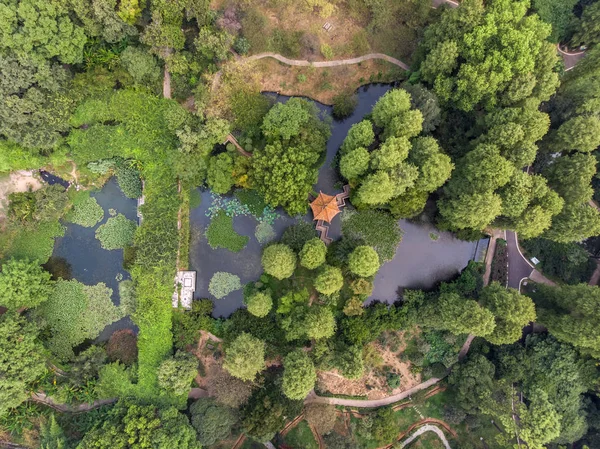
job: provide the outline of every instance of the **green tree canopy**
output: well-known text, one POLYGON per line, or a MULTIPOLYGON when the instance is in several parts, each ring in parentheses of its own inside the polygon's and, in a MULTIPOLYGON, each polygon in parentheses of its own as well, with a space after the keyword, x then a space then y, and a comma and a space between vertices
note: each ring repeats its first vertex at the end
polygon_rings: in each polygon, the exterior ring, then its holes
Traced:
POLYGON ((282 382, 282 389, 284 394, 289 398, 293 400, 303 400, 314 387, 316 380, 316 373, 314 365, 308 354, 301 349, 297 349, 287 354, 283 362, 284 368, 284 372, 282 382))
POLYGON ((200 398, 190 405, 191 423, 197 433, 199 443, 204 446, 209 446, 227 438, 231 433, 232 428, 237 422, 238 418, 237 414, 234 410, 216 403, 214 399, 210 398, 200 398))
POLYGON ((577 45, 582 44, 592 45, 595 44, 600 43, 600 4, 595 2, 590 4, 589 4, 584 8, 579 29, 578 29, 573 37, 572 42, 577 45))
POLYGON ((221 153, 216 156, 212 156, 209 160, 207 175, 207 184, 215 193, 224 194, 228 193, 234 185, 234 180, 232 175, 233 171, 233 158, 227 153, 221 153))
POLYGON ((336 326, 335 318, 332 311, 328 308, 324 307, 317 307, 313 306, 310 309, 305 318, 304 325, 304 329, 308 338, 316 340, 329 338, 333 336, 335 332, 336 326))
POLYGON ((363 147, 360 147, 348 152, 341 157, 340 162, 340 172, 345 179, 354 180, 364 174, 369 168, 370 158, 371 156, 367 150, 363 147))
POLYGON ((373 121, 377 127, 382 128, 389 126, 393 118, 399 116, 404 112, 409 110, 411 106, 411 97, 409 93, 402 89, 394 89, 389 91, 380 98, 375 105, 372 112, 373 121))
POLYGON ((8 410, 18 406, 28 398, 29 385, 45 373, 46 369, 43 357, 43 347, 37 342, 38 328, 33 324, 28 322, 23 318, 11 312, 8 312, 0 316, 0 417, 8 410))
POLYGON ((191 388, 192 381, 198 374, 198 360, 191 354, 179 350, 174 356, 163 361, 158 368, 158 378, 159 386, 173 394, 180 396, 188 393, 191 388))
POLYGON ((484 336, 487 340, 496 345, 509 344, 513 343, 522 337, 522 328, 531 322, 535 321, 536 316, 534 304, 529 297, 522 295, 515 289, 506 289, 497 282, 493 282, 482 290, 480 297, 480 301, 481 305, 490 311, 495 316, 495 327, 491 334, 484 336))
POLYGON ((442 329, 447 330, 456 335, 465 334, 470 334, 486 337, 493 332, 495 326, 494 315, 488 310, 478 304, 475 300, 463 298, 456 293, 449 292, 441 294, 437 302, 430 302, 425 305, 422 314, 422 318, 425 324, 435 329, 442 329))
POLYGON ((50 273, 46 271, 35 261, 30 261, 27 259, 17 259, 11 258, 2 264, 2 270, 0 273, 0 304, 10 310, 16 310, 22 308, 36 307, 47 300, 53 290, 53 284, 50 273))
POLYGON ((264 249, 261 261, 262 261, 262 266, 266 273, 271 275, 278 279, 282 279, 289 278, 293 273, 296 267, 296 256, 292 249, 288 246, 283 244, 274 244, 264 249))
POLYGON ((596 149, 600 144, 600 118, 593 115, 578 115, 563 123, 559 128, 556 135, 557 143, 564 150, 574 150, 582 152, 590 152, 596 149))
POLYGON ((368 148, 375 140, 375 135, 373 129, 373 123, 368 120, 364 120, 351 126, 345 139, 340 149, 343 155, 358 148, 368 148))
POLYGON ((270 291, 258 291, 253 294, 247 299, 246 303, 248 312, 255 316, 259 317, 263 317, 267 316, 273 306, 273 302, 270 291))
POLYGON ((486 3, 485 8, 482 0, 470 0, 461 3, 460 7, 447 9, 442 15, 441 20, 427 28, 422 44, 426 56, 421 64, 421 77, 431 85, 442 102, 455 104, 458 109, 469 111, 482 106, 489 109, 501 105, 511 105, 531 97, 536 98, 538 102, 548 100, 558 86, 558 75, 553 71, 558 58, 552 44, 546 41, 551 32, 551 26, 542 22, 538 16, 527 15, 529 5, 528 1, 494 0, 486 3))
POLYGON ((317 291, 325 295, 330 295, 339 291, 342 289, 344 283, 344 279, 340 268, 329 265, 324 265, 321 269, 314 282, 314 286, 317 291))
POLYGON ((249 381, 253 381, 258 373, 264 368, 265 360, 265 345, 263 341, 243 331, 227 348, 225 352, 225 358, 223 366, 230 374, 242 380, 249 381))
POLYGON ((317 268, 322 265, 325 261, 327 250, 325 243, 319 238, 315 237, 307 241, 302 248, 299 254, 300 261, 300 265, 311 270, 317 268))
POLYGON ((379 257, 376 251, 371 246, 357 246, 349 256, 348 261, 350 270, 355 274, 362 277, 369 277, 375 275, 379 269, 380 265, 379 257))

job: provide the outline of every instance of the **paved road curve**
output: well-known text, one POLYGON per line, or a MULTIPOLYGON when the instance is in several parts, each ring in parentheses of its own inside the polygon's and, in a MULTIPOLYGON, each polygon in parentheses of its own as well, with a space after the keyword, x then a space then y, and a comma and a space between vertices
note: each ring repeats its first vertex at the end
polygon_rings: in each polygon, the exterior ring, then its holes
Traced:
POLYGON ((427 424, 415 431, 409 438, 402 442, 400 447, 403 448, 410 444, 417 438, 424 433, 428 431, 432 431, 439 437, 443 444, 445 449, 452 449, 444 434, 438 427, 433 425, 427 424))
POLYGON ((512 231, 506 231, 507 246, 508 254, 508 286, 511 288, 519 289, 522 280, 531 276, 531 274, 534 269, 533 265, 528 261, 525 258, 522 254, 519 248, 516 233, 512 231))

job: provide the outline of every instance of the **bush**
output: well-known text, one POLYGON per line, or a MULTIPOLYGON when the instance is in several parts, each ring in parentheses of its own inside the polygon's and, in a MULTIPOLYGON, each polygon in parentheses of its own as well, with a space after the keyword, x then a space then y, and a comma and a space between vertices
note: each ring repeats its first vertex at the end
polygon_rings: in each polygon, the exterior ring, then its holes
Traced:
POLYGON ((243 331, 231 344, 226 350, 225 358, 223 366, 231 375, 245 381, 253 381, 258 373, 264 368, 265 360, 265 345, 263 341, 243 331))
POLYGON ((138 198, 142 196, 142 183, 139 170, 133 166, 133 161, 123 161, 118 163, 115 172, 119 187, 128 198, 138 198))
POLYGON ((137 351, 137 338, 133 331, 129 329, 122 329, 114 332, 109 339, 106 348, 106 353, 110 361, 113 362, 119 361, 126 365, 132 365, 137 359, 138 352, 137 351))
POLYGON ((47 300, 53 291, 53 283, 51 279, 51 274, 43 269, 37 261, 30 261, 26 259, 12 259, 12 258, 2 263, 2 270, 0 273, 0 304, 10 310, 17 310, 23 308, 35 307, 47 300))
POLYGON ((300 257, 300 265, 311 270, 317 268, 322 265, 325 261, 327 250, 325 243, 319 238, 315 237, 307 241, 302 248, 299 255, 300 257))
POLYGON ((218 272, 213 275, 210 281, 209 286, 209 291, 215 298, 220 299, 226 296, 232 292, 241 289, 242 287, 239 277, 233 274, 226 272, 218 272))
POLYGON ((104 211, 95 198, 87 196, 84 200, 75 204, 72 211, 68 216, 70 222, 86 227, 93 227, 104 218, 104 211))
POLYGON ((322 44, 320 49, 321 51, 321 53, 325 59, 333 59, 334 55, 333 49, 328 44, 324 43, 325 44, 322 44))
POLYGON ((235 51, 241 55, 243 55, 247 54, 250 50, 250 44, 248 40, 246 38, 242 37, 237 37, 234 42, 234 43, 233 47, 235 51))
POLYGON ((265 317, 270 311, 273 305, 273 301, 270 292, 266 291, 259 291, 250 296, 246 302, 247 306, 247 310, 253 315, 259 317, 265 317))
POLYGON ((282 388, 283 392, 289 399, 296 400, 303 400, 314 387, 316 380, 316 371, 313 363, 308 354, 301 349, 296 349, 288 354, 284 360, 284 372, 282 382, 282 388))
POLYGON ((326 264, 321 270, 314 282, 315 289, 319 292, 326 295, 330 295, 341 290, 344 282, 341 269, 326 264))
POLYGON ((190 406, 191 422, 192 426, 196 429, 198 442, 203 446, 211 446, 217 442, 225 439, 230 435, 232 428, 236 423, 238 419, 237 415, 232 409, 217 404, 214 399, 208 398, 200 398, 190 406))
POLYGON ((353 274, 363 277, 369 277, 376 274, 380 266, 379 257, 376 251, 372 247, 366 246, 358 246, 349 256, 349 267, 353 274))
POLYGON ((115 217, 109 218, 106 223, 102 225, 97 229, 95 234, 104 249, 110 250, 123 248, 132 244, 137 226, 136 223, 128 219, 123 214, 119 214, 115 217))
POLYGON ((276 244, 266 247, 261 258, 263 268, 266 273, 280 280, 291 277, 296 267, 296 255, 290 247, 284 244, 276 244))
POLYGON ((275 230, 269 223, 265 221, 261 221, 257 226, 255 230, 255 236, 259 243, 264 244, 268 243, 274 240, 276 236, 275 230))
POLYGON ((333 97, 333 108, 332 112, 334 117, 337 119, 343 119, 349 117, 354 111, 358 103, 358 99, 354 93, 343 92, 333 97))
POLYGON ((227 215, 225 211, 219 210, 216 215, 212 218, 210 223, 207 228, 205 234, 208 240, 209 245, 214 249, 221 247, 229 250, 233 252, 239 252, 246 246, 249 240, 249 237, 240 235, 236 233, 233 227, 233 218, 227 215))
POLYGON ((314 225, 302 220, 293 225, 290 226, 285 230, 281 239, 281 243, 289 246, 295 252, 300 252, 306 242, 318 236, 317 235, 314 225))

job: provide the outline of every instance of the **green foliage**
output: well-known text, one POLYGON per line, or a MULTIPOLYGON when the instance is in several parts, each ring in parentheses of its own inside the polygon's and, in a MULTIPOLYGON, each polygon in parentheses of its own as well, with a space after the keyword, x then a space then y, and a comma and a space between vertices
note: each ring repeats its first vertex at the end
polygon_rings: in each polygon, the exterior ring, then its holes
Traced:
POLYGON ((542 22, 537 16, 527 16, 529 3, 495 0, 484 7, 482 2, 477 1, 469 2, 458 8, 445 11, 440 21, 429 27, 421 44, 426 56, 420 67, 420 76, 433 87, 440 100, 447 104, 452 104, 462 111, 471 111, 482 106, 489 109, 499 106, 507 106, 532 97, 538 102, 548 100, 558 85, 558 76, 554 72, 557 56, 552 44, 546 41, 551 32, 551 26, 542 22), (506 42, 509 35, 511 42, 506 42))
POLYGON ((588 116, 584 115, 580 115, 572 118, 563 123, 556 132, 556 145, 565 150, 574 150, 582 152, 590 152, 596 149, 600 144, 600 118, 593 115, 588 116))
POLYGON ((174 346, 178 349, 185 349, 191 345, 197 344, 200 337, 199 332, 201 330, 214 331, 213 326, 214 324, 211 315, 214 307, 212 301, 208 299, 201 300, 192 302, 192 311, 179 310, 173 313, 172 317, 173 325, 173 340, 174 346))
POLYGON ((2 263, 2 270, 0 273, 0 305, 14 311, 23 308, 27 308, 36 307, 47 300, 53 289, 53 284, 50 273, 46 271, 35 261, 30 261, 27 259, 16 259, 12 258, 2 263))
POLYGON ((253 381, 258 373, 264 369, 265 361, 265 345, 263 341, 247 333, 243 332, 226 348, 223 366, 231 375, 245 381, 253 381))
POLYGON ((273 301, 271 295, 269 291, 258 291, 251 295, 246 301, 248 312, 255 316, 259 317, 265 317, 270 311, 273 305, 273 301))
POLYGON ((154 56, 150 54, 144 49, 137 47, 129 46, 120 54, 120 63, 128 72, 132 77, 136 83, 151 87, 155 86, 161 75, 161 71, 154 56))
POLYGON ((110 337, 106 347, 106 355, 111 362, 119 361, 125 365, 129 366, 136 362, 138 354, 137 347, 137 337, 132 331, 128 329, 115 331, 110 337))
POLYGON ((174 357, 164 360, 158 368, 158 382, 160 387, 175 395, 186 397, 191 387, 192 380, 198 375, 198 359, 193 355, 179 350, 174 357))
POLYGON ((199 443, 204 446, 209 446, 227 438, 231 433, 232 428, 237 422, 238 418, 236 413, 232 409, 217 404, 214 399, 206 398, 200 398, 190 405, 191 422, 197 433, 199 443))
POLYGON ((287 245, 295 252, 300 253, 306 242, 317 237, 317 234, 314 225, 301 220, 286 228, 279 243, 287 245))
POLYGON ((300 265, 311 270, 315 269, 325 263, 325 257, 327 252, 327 248, 323 241, 319 238, 315 237, 305 242, 299 254, 300 261, 300 265))
POLYGON ((230 408, 237 409, 248 400, 252 393, 252 384, 249 382, 245 382, 237 378, 230 375, 227 371, 219 370, 218 372, 211 376, 211 381, 207 388, 211 397, 215 397, 216 401, 230 408))
POLYGON ((397 247, 400 243, 402 239, 402 231, 399 227, 398 222, 390 215, 382 211, 368 210, 357 212, 351 212, 345 209, 342 214, 342 231, 345 237, 362 242, 366 245, 373 247, 377 252, 382 262, 386 262, 393 259, 397 247))
POLYGON ((35 311, 35 316, 42 320, 51 332, 51 337, 47 343, 50 350, 62 359, 68 359, 73 357, 72 348, 82 343, 87 339, 93 339, 98 336, 105 326, 123 317, 118 307, 114 306, 111 300, 112 290, 108 288, 102 283, 92 286, 85 285, 75 280, 66 281, 60 278, 56 283, 53 291, 48 300, 38 307, 35 311))
POLYGON ((138 198, 142 196, 142 182, 140 178, 140 172, 135 166, 132 161, 128 161, 118 160, 115 172, 119 187, 128 198, 138 198))
POLYGON ((600 43, 600 5, 593 3, 584 7, 582 16, 580 26, 573 37, 572 43, 577 44, 585 44, 590 45, 600 43))
POLYGON ((41 355, 43 351, 37 340, 38 328, 33 324, 28 322, 23 318, 11 312, 7 312, 0 317, 0 416, 4 415, 10 408, 17 407, 28 398, 29 385, 46 372, 45 363, 41 355))
POLYGON ((355 94, 351 92, 343 92, 333 97, 333 107, 332 112, 333 116, 337 119, 343 119, 348 117, 352 115, 358 103, 358 100, 355 94))
POLYGON ((34 192, 25 192, 13 193, 9 195, 10 203, 8 209, 8 216, 10 221, 24 225, 34 225, 46 222, 50 222, 62 217, 69 203, 69 198, 63 186, 56 185, 47 185, 40 189, 34 192))
POLYGON ((40 427, 40 449, 66 449, 68 446, 68 441, 61 427, 57 422, 54 414, 52 414, 49 420, 43 423, 40 427))
POLYGON ((207 228, 205 233, 208 240, 209 245, 214 249, 222 247, 234 252, 239 252, 246 246, 249 240, 249 237, 240 235, 236 233, 233 227, 233 217, 228 216, 224 210, 219 210, 216 215, 212 218, 210 223, 207 228))
POLYGON ((345 179, 352 180, 356 179, 362 175, 368 170, 370 162, 370 154, 365 148, 359 147, 343 155, 340 160, 340 172, 345 179))
POLYGON ((398 424, 397 419, 392 408, 388 407, 384 407, 377 411, 373 419, 373 423, 371 431, 373 436, 380 446, 391 443, 397 438, 398 432, 398 424))
POLYGON ((555 277, 568 284, 575 284, 588 282, 596 266, 594 262, 590 257, 588 252, 578 244, 574 243, 558 243, 547 239, 537 238, 538 239, 525 240, 520 243, 528 253, 540 260, 539 269, 548 276, 555 277))
POLYGON ((297 349, 287 354, 283 362, 284 368, 282 383, 283 392, 289 399, 296 400, 303 400, 314 387, 316 380, 316 373, 314 365, 308 354, 301 349, 297 349))
POLYGON ((46 262, 51 256, 54 248, 54 238, 64 236, 65 228, 57 219, 52 221, 40 223, 32 227, 25 228, 20 225, 14 228, 12 233, 7 232, 0 236, 6 239, 10 237, 9 241, 3 241, 2 250, 5 257, 25 258, 42 262, 46 262))
POLYGON ((243 288, 240 282, 240 278, 236 275, 226 272, 216 272, 212 277, 209 284, 209 291, 215 298, 219 299, 223 298, 232 292, 243 288))
POLYGON ((292 249, 288 246, 283 244, 274 244, 264 249, 261 261, 264 271, 268 274, 278 279, 282 279, 289 278, 293 273, 296 267, 296 256, 292 249))
POLYGON ((196 434, 187 417, 179 412, 174 407, 160 408, 153 405, 138 405, 121 401, 109 412, 107 418, 102 422, 97 424, 91 431, 87 433, 78 445, 77 449, 105 448, 110 447, 118 448, 135 447, 169 447, 175 449, 200 449, 200 445, 196 440, 196 434))
POLYGON ((316 430, 319 435, 326 435, 333 430, 337 417, 335 406, 329 404, 313 403, 307 403, 304 409, 305 420, 316 430))
POLYGON ((340 149, 341 153, 345 154, 360 147, 367 148, 375 141, 375 136, 372 122, 368 120, 364 120, 351 126, 345 139, 340 149))
POLYGON ((269 110, 263 121, 262 132, 268 142, 264 148, 255 150, 251 160, 250 179, 258 191, 263 194, 266 202, 272 207, 283 206, 290 215, 305 213, 307 206, 306 199, 317 179, 320 156, 324 149, 329 133, 329 126, 320 120, 318 110, 314 104, 302 99, 294 98, 283 104, 279 103, 269 110))
POLYGON ((255 230, 255 236, 260 244, 264 244, 268 243, 272 241, 276 238, 276 233, 272 225, 265 221, 260 221, 255 230))
POLYGON ((104 211, 95 198, 87 196, 85 199, 79 202, 74 205, 72 213, 69 214, 68 219, 74 223, 86 227, 93 227, 104 218, 104 211))
POLYGON ((372 112, 373 120, 374 124, 380 128, 384 128, 390 125, 393 118, 399 116, 410 109, 411 105, 410 101, 411 97, 409 93, 402 89, 394 89, 389 91, 380 98, 375 105, 372 112))
POLYGON ((480 304, 491 312, 495 318, 495 327, 491 334, 484 336, 487 340, 496 345, 510 344, 520 339, 523 327, 535 321, 536 316, 534 304, 529 297, 522 295, 515 289, 506 289, 497 282, 493 282, 482 290, 480 298, 480 304))
POLYGON ((320 293, 327 295, 331 295, 341 290, 344 283, 342 272, 340 268, 328 265, 324 265, 315 279, 314 284, 315 289, 320 293))
POLYGON ((332 312, 329 308, 321 307, 311 307, 306 315, 304 325, 305 331, 308 338, 316 340, 329 338, 335 334, 336 324, 334 316, 332 312))
POLYGON ((100 242, 102 247, 107 250, 120 249, 129 246, 133 243, 134 237, 137 227, 136 223, 128 219, 123 214, 118 214, 117 216, 109 218, 106 223, 100 226, 96 231, 96 237, 100 242))
POLYGON ((219 155, 211 157, 209 161, 207 176, 207 184, 215 193, 224 194, 228 193, 234 185, 233 175, 232 177, 233 169, 233 158, 227 153, 220 153, 219 155))
POLYGON ((552 335, 560 340, 571 344, 584 353, 589 353, 596 357, 600 352, 600 335, 598 331, 599 325, 597 315, 594 311, 600 302, 600 295, 595 287, 585 284, 569 285, 551 288, 540 286, 532 296, 538 308, 538 321, 548 328, 552 335))
POLYGON ((573 10, 577 0, 564 0, 560 1, 552 0, 532 0, 532 9, 538 14, 543 21, 552 25, 552 33, 549 39, 553 42, 564 42, 568 35, 570 30, 573 26, 573 23, 576 19, 573 10))
POLYGON ((371 246, 357 246, 348 258, 348 264, 351 271, 358 276, 365 277, 369 277, 375 275, 380 266, 380 261, 377 253, 371 246))

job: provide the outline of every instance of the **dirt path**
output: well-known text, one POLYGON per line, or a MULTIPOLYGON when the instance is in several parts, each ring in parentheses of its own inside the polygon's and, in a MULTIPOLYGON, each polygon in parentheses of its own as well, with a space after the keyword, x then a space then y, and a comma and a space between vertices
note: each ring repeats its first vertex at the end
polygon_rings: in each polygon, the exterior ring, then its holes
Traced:
POLYGON ((380 407, 392 404, 408 397, 413 394, 430 387, 440 382, 441 378, 432 378, 403 392, 383 398, 374 400, 361 400, 325 397, 318 396, 313 390, 305 400, 305 403, 321 403, 361 408, 373 408, 380 407))
POLYGON ((600 262, 596 260, 597 267, 596 268, 592 275, 588 284, 588 285, 593 286, 597 285, 600 280, 600 262))
POLYGON ((171 97, 171 78, 170 74, 166 65, 165 66, 164 70, 163 87, 163 97, 166 98, 170 99, 171 97))
POLYGON ((107 405, 117 402, 118 398, 114 398, 99 400, 97 400, 90 404, 88 403, 83 403, 75 405, 64 404, 55 402, 53 399, 42 392, 31 393, 31 400, 38 403, 41 403, 54 409, 60 412, 75 413, 80 413, 85 412, 107 405))
POLYGON ((240 59, 243 61, 251 61, 271 57, 285 64, 293 66, 310 66, 322 68, 323 67, 336 67, 346 65, 358 64, 358 63, 373 59, 381 59, 400 67, 405 70, 409 70, 410 68, 407 64, 393 57, 380 53, 373 53, 350 59, 327 61, 317 61, 313 62, 305 60, 297 60, 289 59, 279 54, 269 52, 265 52, 240 59))

